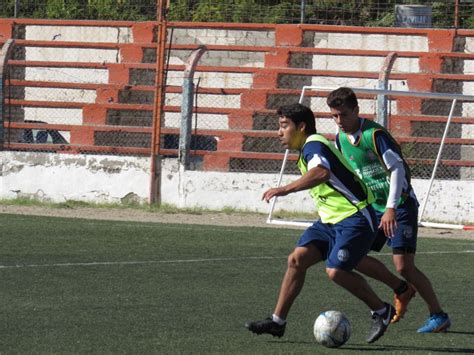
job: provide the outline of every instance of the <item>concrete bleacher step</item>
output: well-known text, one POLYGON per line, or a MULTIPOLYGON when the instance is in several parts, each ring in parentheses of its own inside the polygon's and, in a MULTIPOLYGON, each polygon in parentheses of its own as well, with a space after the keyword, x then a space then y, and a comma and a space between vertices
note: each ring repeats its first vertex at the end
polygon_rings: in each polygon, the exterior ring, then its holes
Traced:
MULTIPOLYGON (((235 168, 237 159, 271 159, 268 154, 280 154, 271 135, 276 127, 275 111, 279 105, 298 101, 302 85, 351 86, 373 87, 377 81, 384 58, 395 49, 399 54, 390 77, 393 89, 463 93, 472 91, 474 34, 470 31, 414 29, 379 29, 327 26, 194 24, 174 23, 169 40, 163 134, 167 153, 176 154, 176 138, 179 131, 183 72, 188 55, 201 45, 208 46, 196 69, 195 83, 199 82, 196 113, 193 117, 198 153, 203 156, 203 167, 235 168), (222 157, 216 158, 215 153, 223 153, 222 157)), ((64 110, 64 119, 71 117, 70 133, 72 145, 96 146, 97 150, 122 149, 146 149, 149 145, 154 111, 157 44, 155 23, 46 21, 20 19, 0 21, 0 38, 17 38, 17 47, 10 61, 11 96, 10 104, 18 119, 25 113, 58 116, 58 110, 64 110), (81 118, 77 119, 77 111, 81 111, 81 118)), ((409 142, 425 129, 429 138, 438 134, 448 107, 445 103, 400 98, 394 105, 392 130, 409 142)), ((470 146, 464 126, 473 127, 472 118, 460 102, 457 107, 449 145, 470 146)), ((333 134, 330 117, 321 108, 315 109, 321 133, 333 134)), ((366 117, 373 118, 374 111, 370 107, 363 112, 366 117)), ((436 144, 430 141, 421 144, 436 144)))

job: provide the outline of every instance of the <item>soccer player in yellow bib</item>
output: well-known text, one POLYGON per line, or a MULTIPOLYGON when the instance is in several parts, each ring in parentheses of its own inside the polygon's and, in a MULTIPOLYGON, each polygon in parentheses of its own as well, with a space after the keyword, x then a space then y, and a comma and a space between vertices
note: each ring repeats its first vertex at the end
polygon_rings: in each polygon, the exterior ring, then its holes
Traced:
POLYGON ((362 276, 352 271, 368 253, 374 240, 377 226, 375 212, 372 206, 373 196, 370 190, 356 174, 334 145, 321 135, 316 133, 314 114, 309 108, 300 104, 282 106, 278 111, 279 116, 279 127, 278 134, 282 145, 286 148, 300 150, 300 155, 297 164, 302 174, 300 178, 287 185, 269 189, 264 192, 262 199, 268 202, 274 197, 287 195, 302 190, 309 190, 321 218, 304 231, 295 248, 288 258, 288 268, 282 283, 277 304, 272 316, 264 320, 248 322, 245 326, 254 333, 281 336, 285 333, 286 317, 292 304, 303 286, 306 270, 319 261, 326 260, 326 272, 330 280, 342 287, 365 303, 372 312, 372 322, 367 338, 369 344, 375 341, 383 335, 395 313, 394 307, 380 299, 362 276))
MULTIPOLYGON (((359 109, 357 97, 351 88, 342 87, 328 94, 327 102, 336 123, 339 128, 339 132, 336 137, 336 145, 353 169, 372 191, 375 197, 373 205, 378 219, 378 233, 375 245, 379 246, 372 249, 379 251, 388 237, 387 245, 392 248, 393 262, 397 271, 408 283, 408 289, 399 295, 395 292, 394 301, 397 313, 391 322, 396 322, 402 317, 406 310, 406 305, 410 298, 414 296, 416 289, 428 306, 430 316, 424 325, 418 329, 418 333, 444 332, 450 327, 451 323, 448 315, 442 309, 430 281, 423 272, 416 267, 415 262, 418 222, 418 203, 410 182, 410 170, 402 155, 401 149, 389 132, 385 128, 373 121, 359 117, 359 109)), ((377 277, 376 265, 372 267, 366 262, 357 269, 376 279, 383 280, 377 277)))

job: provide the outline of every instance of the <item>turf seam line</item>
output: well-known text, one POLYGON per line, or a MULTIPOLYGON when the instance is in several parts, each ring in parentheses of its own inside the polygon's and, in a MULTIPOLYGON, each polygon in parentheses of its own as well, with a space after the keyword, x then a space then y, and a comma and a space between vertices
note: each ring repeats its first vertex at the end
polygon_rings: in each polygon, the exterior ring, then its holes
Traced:
MULTIPOLYGON (((119 261, 89 262, 67 263, 41 264, 27 264, 5 265, 0 265, 0 269, 40 268, 43 267, 73 267, 77 266, 81 267, 102 266, 127 265, 136 265, 159 264, 186 263, 214 262, 227 261, 263 260, 280 259, 288 258, 287 256, 257 256, 253 257, 229 258, 214 258, 192 259, 159 260, 131 261, 119 261)), ((444 251, 422 252, 417 253, 417 255, 438 254, 457 254, 474 253, 474 250, 465 250, 463 251, 444 251)), ((371 254, 371 256, 391 256, 393 253, 379 253, 377 254, 371 254)))

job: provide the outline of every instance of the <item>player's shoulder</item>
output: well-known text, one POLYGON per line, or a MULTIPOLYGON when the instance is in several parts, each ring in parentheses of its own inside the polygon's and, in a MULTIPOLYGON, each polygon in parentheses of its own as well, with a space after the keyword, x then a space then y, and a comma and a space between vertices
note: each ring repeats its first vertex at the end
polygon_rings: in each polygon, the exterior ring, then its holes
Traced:
POLYGON ((364 120, 362 126, 361 124, 361 129, 363 132, 368 131, 372 131, 374 135, 375 134, 380 135, 384 135, 390 137, 391 135, 390 133, 385 127, 378 123, 372 120, 366 119, 362 119, 364 120))
POLYGON ((382 143, 390 145, 392 145, 396 143, 395 139, 393 137, 389 131, 382 127, 381 128, 374 130, 373 136, 374 136, 376 142, 378 143, 382 143))
POLYGON ((365 131, 372 130, 378 131, 379 130, 384 131, 385 129, 384 127, 375 121, 365 118, 361 118, 362 122, 361 127, 361 131, 365 131))
POLYGON ((308 157, 308 158, 315 155, 322 157, 326 157, 326 158, 332 155, 334 155, 333 154, 330 147, 329 146, 330 142, 328 141, 323 137, 325 139, 321 140, 315 140, 307 141, 304 147, 303 148, 303 156, 308 157))
POLYGON ((324 148, 325 144, 323 142, 316 140, 307 141, 303 148, 303 152, 309 152, 307 153, 314 152, 321 152, 324 148))

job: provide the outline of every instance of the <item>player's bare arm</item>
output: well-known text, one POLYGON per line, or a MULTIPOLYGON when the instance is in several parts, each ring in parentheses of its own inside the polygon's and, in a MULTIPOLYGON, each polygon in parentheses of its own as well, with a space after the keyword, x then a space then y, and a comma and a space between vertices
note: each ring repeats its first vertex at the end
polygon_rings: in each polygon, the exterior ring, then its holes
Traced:
POLYGON ((316 186, 329 180, 330 176, 329 170, 320 166, 318 166, 311 169, 305 174, 298 179, 287 185, 275 188, 271 188, 264 192, 262 199, 268 203, 273 197, 278 196, 284 196, 294 192, 305 190, 312 188, 316 186))

